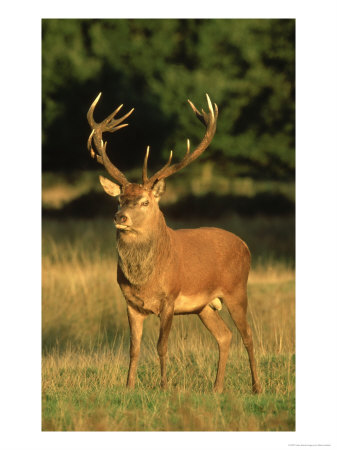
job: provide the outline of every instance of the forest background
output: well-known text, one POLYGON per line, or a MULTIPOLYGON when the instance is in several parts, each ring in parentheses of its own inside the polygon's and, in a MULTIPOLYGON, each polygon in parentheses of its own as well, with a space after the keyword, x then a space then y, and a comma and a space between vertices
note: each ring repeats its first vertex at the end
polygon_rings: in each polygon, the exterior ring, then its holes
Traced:
POLYGON ((177 158, 184 153, 186 137, 197 143, 201 133, 200 126, 189 110, 187 97, 197 105, 204 104, 206 91, 219 107, 218 131, 210 148, 202 157, 220 164, 226 176, 234 175, 294 181, 295 154, 295 20, 237 20, 206 19, 184 20, 175 19, 151 20, 69 20, 42 20, 42 70, 43 154, 43 170, 59 170, 66 171, 95 167, 82 149, 88 130, 86 115, 88 106, 100 91, 104 91, 101 103, 97 108, 97 115, 105 116, 115 105, 124 104, 126 108, 136 107, 130 121, 133 131, 123 130, 113 136, 113 148, 127 150, 113 152, 113 162, 123 170, 140 166, 147 144, 152 146, 151 163, 155 166, 166 160, 171 147, 175 148, 177 158))

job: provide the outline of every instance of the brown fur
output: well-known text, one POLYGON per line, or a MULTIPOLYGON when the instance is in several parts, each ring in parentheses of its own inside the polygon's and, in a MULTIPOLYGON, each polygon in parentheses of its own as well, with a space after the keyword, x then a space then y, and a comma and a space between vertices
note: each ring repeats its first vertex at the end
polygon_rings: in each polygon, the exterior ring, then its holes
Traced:
POLYGON ((130 329, 130 364, 127 385, 132 388, 135 384, 136 371, 144 319, 150 314, 155 314, 160 317, 160 333, 157 347, 161 365, 161 383, 164 388, 167 384, 166 373, 166 359, 168 338, 174 314, 198 314, 203 323, 215 337, 219 347, 219 360, 216 380, 214 390, 221 393, 223 387, 225 370, 231 338, 231 333, 221 318, 218 312, 210 307, 210 303, 217 298, 224 302, 241 334, 249 356, 252 378, 253 392, 261 392, 254 355, 251 331, 246 319, 247 303, 247 283, 250 266, 250 253, 246 244, 239 238, 230 232, 216 228, 206 228, 173 230, 166 225, 164 217, 158 206, 157 199, 152 191, 135 184, 129 184, 120 194, 121 205, 116 216, 117 227, 122 217, 126 218, 124 224, 129 228, 117 231, 117 246, 119 257, 117 279, 126 300, 130 329), (147 206, 143 206, 145 201, 149 202, 147 206))
POLYGON ((153 262, 156 246, 150 239, 139 243, 137 242, 129 244, 124 242, 123 239, 117 238, 118 263, 123 273, 130 283, 138 286, 146 283, 153 270, 153 262))
POLYGON ((261 392, 253 349, 252 334, 246 319, 247 303, 247 282, 250 265, 250 253, 245 243, 232 233, 215 228, 201 228, 193 230, 173 230, 167 227, 163 216, 158 206, 158 202, 165 189, 164 179, 187 166, 202 154, 211 142, 215 133, 218 114, 217 105, 212 103, 208 95, 206 97, 209 111, 199 110, 189 101, 191 107, 196 116, 206 128, 205 136, 197 147, 191 153, 188 139, 186 154, 180 162, 171 165, 172 151, 166 165, 149 178, 147 175, 148 147, 143 166, 143 184, 129 183, 125 176, 109 159, 106 153, 106 144, 101 137, 104 132, 113 132, 128 124, 121 124, 133 110, 118 119, 114 118, 121 106, 100 123, 94 121, 93 112, 101 94, 99 94, 90 107, 87 116, 92 131, 88 140, 88 148, 92 157, 105 166, 108 172, 120 185, 114 183, 100 176, 100 181, 105 191, 111 196, 119 196, 120 206, 115 218, 115 224, 118 229, 117 246, 119 257, 117 279, 126 300, 130 331, 130 363, 127 382, 127 387, 134 387, 144 319, 151 313, 160 316, 160 331, 157 347, 161 369, 161 386, 167 387, 166 362, 168 338, 174 314, 198 314, 203 323, 216 339, 219 349, 219 358, 217 374, 214 389, 219 393, 223 389, 225 370, 231 338, 231 333, 214 307, 220 300, 225 303, 241 335, 249 357, 254 392, 261 392))

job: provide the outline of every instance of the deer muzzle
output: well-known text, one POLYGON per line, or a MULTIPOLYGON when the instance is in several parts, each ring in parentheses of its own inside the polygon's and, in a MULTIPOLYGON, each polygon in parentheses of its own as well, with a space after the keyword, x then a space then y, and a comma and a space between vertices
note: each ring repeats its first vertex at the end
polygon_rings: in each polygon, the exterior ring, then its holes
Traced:
POLYGON ((115 225, 117 229, 123 230, 127 229, 131 225, 131 221, 129 216, 124 212, 120 211, 119 211, 115 214, 114 221, 115 225))

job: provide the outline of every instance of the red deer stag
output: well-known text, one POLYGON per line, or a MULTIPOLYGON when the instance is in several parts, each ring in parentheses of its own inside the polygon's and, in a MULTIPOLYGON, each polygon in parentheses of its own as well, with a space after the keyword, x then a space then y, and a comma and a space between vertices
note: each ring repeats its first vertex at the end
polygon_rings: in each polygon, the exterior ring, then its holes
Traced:
POLYGON ((201 112, 189 101, 191 108, 206 128, 205 137, 191 154, 189 140, 187 140, 187 152, 181 161, 171 165, 172 150, 166 165, 148 179, 147 172, 149 146, 144 160, 142 176, 143 184, 130 183, 125 176, 109 159, 106 152, 107 143, 102 140, 102 132, 114 132, 128 124, 122 122, 132 113, 133 109, 122 117, 115 118, 122 105, 100 123, 96 123, 93 117, 94 109, 100 98, 100 93, 90 107, 87 116, 92 131, 88 140, 88 148, 93 158, 103 165, 109 174, 118 184, 100 176, 100 181, 106 193, 119 199, 119 207, 114 219, 117 232, 118 265, 117 280, 126 300, 130 332, 130 361, 127 382, 127 387, 134 388, 144 320, 149 314, 156 314, 160 319, 160 331, 157 347, 161 370, 161 387, 167 387, 166 366, 168 339, 174 314, 197 314, 216 340, 219 348, 219 359, 214 390, 222 393, 226 365, 232 334, 218 313, 224 301, 241 335, 249 356, 253 393, 261 392, 253 350, 252 332, 246 320, 247 302, 247 282, 250 265, 250 253, 246 244, 234 234, 218 228, 182 229, 174 230, 168 227, 158 205, 159 200, 165 189, 164 179, 182 169, 199 157, 209 145, 215 133, 218 113, 217 104, 213 106, 207 94, 209 112, 201 112))

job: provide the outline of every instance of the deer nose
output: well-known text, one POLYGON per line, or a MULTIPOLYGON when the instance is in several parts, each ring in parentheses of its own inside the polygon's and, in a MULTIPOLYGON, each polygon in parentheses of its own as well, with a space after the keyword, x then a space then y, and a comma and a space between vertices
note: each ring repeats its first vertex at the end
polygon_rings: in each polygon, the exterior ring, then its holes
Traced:
POLYGON ((126 221, 127 223, 128 217, 128 216, 124 214, 126 213, 117 212, 115 215, 115 222, 121 224, 125 223, 126 221))

